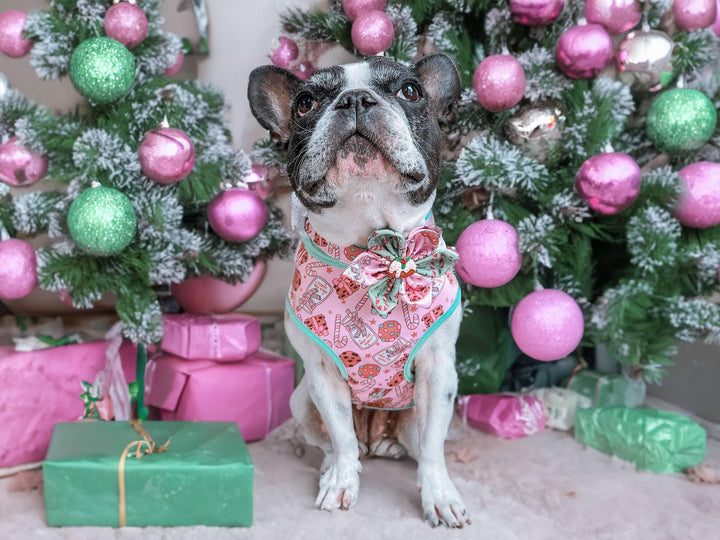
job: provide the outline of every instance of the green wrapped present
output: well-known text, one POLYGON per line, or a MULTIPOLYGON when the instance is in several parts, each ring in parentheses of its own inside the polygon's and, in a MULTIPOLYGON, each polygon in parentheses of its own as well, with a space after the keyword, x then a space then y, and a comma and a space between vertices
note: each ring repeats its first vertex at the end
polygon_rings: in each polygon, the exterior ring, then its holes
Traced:
POLYGON ((641 378, 635 379, 630 378, 623 374, 601 373, 587 369, 581 369, 570 378, 568 388, 591 399, 593 407, 604 407, 619 406, 632 408, 641 406, 644 402, 646 391, 646 384, 641 378))
POLYGON ((592 447, 604 453, 614 455, 636 464, 638 468, 660 473, 677 473, 704 461, 706 450, 706 432, 702 426, 682 415, 647 408, 633 409, 619 407, 579 409, 576 414, 575 427, 575 439, 581 443, 592 447))
POLYGON ((56 423, 46 459, 43 464, 45 509, 48 524, 52 526, 181 526, 201 525, 214 526, 250 526, 252 522, 252 506, 253 468, 247 448, 235 422, 155 422, 149 421, 135 428, 128 422, 56 423))

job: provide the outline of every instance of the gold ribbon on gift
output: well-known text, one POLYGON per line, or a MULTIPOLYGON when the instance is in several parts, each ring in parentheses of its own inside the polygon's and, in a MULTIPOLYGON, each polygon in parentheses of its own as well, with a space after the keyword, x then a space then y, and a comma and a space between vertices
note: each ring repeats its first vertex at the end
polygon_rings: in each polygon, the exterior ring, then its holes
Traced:
POLYGON ((126 515, 125 465, 126 460, 131 451, 134 451, 134 458, 139 459, 145 455, 156 453, 157 454, 167 451, 172 437, 170 437, 162 446, 156 446, 155 442, 147 431, 142 425, 142 420, 138 419, 136 420, 130 420, 129 423, 141 438, 128 444, 121 455, 119 462, 118 469, 119 503, 118 502, 119 518, 119 526, 124 528, 127 524, 126 515))

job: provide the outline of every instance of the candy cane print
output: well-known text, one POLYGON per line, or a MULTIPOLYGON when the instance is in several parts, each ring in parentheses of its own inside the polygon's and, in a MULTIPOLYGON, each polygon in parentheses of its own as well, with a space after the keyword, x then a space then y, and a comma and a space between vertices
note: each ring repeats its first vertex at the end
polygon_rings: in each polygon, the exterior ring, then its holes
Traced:
POLYGON ((404 319, 408 327, 408 329, 413 330, 418 327, 420 322, 419 317, 417 313, 410 314, 409 308, 407 303, 401 302, 403 313, 404 319))
POLYGON ((364 305, 365 305, 369 298, 369 294, 366 293, 359 301, 355 307, 355 311, 360 311, 364 305))
POLYGON ((334 333, 334 345, 337 347, 343 347, 347 346, 348 340, 344 335, 341 339, 340 335, 341 321, 341 315, 337 313, 335 318, 334 333))
POLYGON ((306 267, 306 274, 312 277, 314 277, 318 275, 316 271, 313 269, 318 268, 323 268, 327 266, 326 264, 319 262, 311 262, 313 263, 309 263, 306 267))

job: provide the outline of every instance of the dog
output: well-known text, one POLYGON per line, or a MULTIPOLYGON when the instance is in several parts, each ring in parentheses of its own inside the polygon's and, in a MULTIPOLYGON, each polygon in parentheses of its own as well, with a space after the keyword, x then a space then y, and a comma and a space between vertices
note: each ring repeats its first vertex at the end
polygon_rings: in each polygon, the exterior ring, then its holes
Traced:
POLYGON ((325 452, 316 505, 325 510, 352 508, 358 499, 361 454, 399 458, 407 454, 418 462, 417 480, 425 520, 434 526, 462 527, 470 522, 466 508, 448 473, 444 456, 444 445, 456 398, 455 344, 462 315, 458 285, 451 268, 457 255, 446 247, 430 216, 442 165, 440 120, 446 117, 463 88, 456 65, 447 55, 438 54, 425 57, 408 67, 384 57, 373 57, 361 62, 319 70, 304 82, 286 70, 269 65, 255 69, 249 77, 248 96, 253 115, 288 152, 288 176, 295 196, 307 213, 297 252, 295 270, 286 304, 286 332, 291 343, 303 360, 306 373, 291 397, 291 409, 307 442, 318 446, 325 452))

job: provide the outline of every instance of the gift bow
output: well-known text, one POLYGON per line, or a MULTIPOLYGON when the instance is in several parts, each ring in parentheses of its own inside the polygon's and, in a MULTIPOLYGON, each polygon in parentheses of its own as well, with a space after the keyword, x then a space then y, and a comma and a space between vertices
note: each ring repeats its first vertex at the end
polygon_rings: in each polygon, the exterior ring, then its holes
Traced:
POLYGON ((455 252, 447 248, 437 228, 421 227, 410 232, 407 237, 393 230, 378 230, 369 237, 366 251, 359 255, 343 274, 361 285, 369 287, 368 294, 375 311, 384 318, 397 304, 399 298, 410 304, 426 307, 432 303, 432 280, 450 271, 459 257, 455 252))

